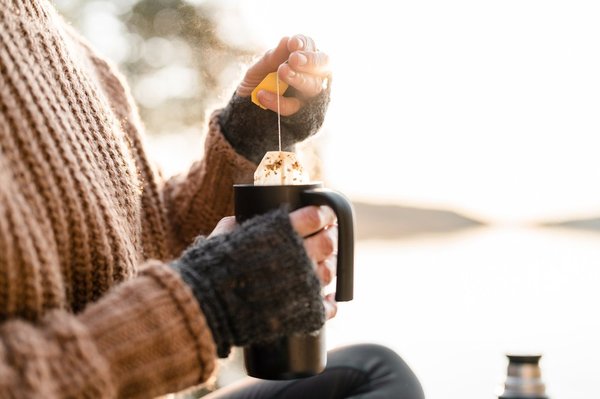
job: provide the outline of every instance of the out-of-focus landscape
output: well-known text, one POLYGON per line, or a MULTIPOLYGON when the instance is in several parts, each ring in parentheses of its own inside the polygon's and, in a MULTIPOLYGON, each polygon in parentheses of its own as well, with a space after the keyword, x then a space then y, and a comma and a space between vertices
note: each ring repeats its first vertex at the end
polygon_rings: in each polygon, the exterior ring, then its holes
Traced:
MULTIPOLYGON (((320 49, 331 55, 333 67, 332 101, 323 130, 305 145, 320 158, 321 178, 327 186, 343 192, 354 202, 357 220, 356 285, 355 301, 340 305, 338 316, 328 323, 328 347, 366 341, 386 344, 402 355, 420 377, 428 398, 495 398, 505 374, 507 352, 543 353, 542 372, 551 398, 583 399, 596 396, 599 352, 600 320, 595 316, 600 297, 600 161, 600 51, 600 6, 591 1, 557 2, 499 2, 461 1, 389 2, 323 2, 309 0, 299 3, 256 0, 53 0, 58 9, 102 54, 114 62, 127 78, 145 124, 148 150, 167 175, 182 172, 201 155, 208 113, 226 104, 247 67, 282 36, 303 33, 312 36, 320 49)), ((222 386, 242 377, 238 352, 223 364, 222 386)))

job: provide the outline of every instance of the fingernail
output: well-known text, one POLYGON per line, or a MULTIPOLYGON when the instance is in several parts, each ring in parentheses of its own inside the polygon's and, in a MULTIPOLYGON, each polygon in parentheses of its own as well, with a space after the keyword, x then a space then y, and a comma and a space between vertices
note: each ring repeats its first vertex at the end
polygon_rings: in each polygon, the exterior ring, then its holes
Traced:
POLYGON ((335 250, 334 248, 334 253, 337 253, 338 239, 338 231, 336 227, 332 227, 327 230, 327 231, 330 238, 334 244, 335 250))
POLYGON ((337 313, 337 304, 327 301, 325 301, 324 304, 326 315, 327 318, 330 319, 334 317, 337 313))
POLYGON ((304 54, 300 53, 296 53, 297 60, 297 64, 300 65, 306 65, 308 60, 306 56, 304 54))
POLYGON ((300 49, 304 49, 304 41, 300 38, 295 39, 297 40, 297 48, 300 49))
POLYGON ((269 103, 271 100, 271 94, 269 91, 265 90, 259 90, 259 91, 257 94, 258 99, 261 104, 266 105, 268 105, 264 103, 269 103))
POLYGON ((321 214, 322 220, 329 224, 331 220, 335 220, 336 216, 335 217, 335 213, 330 207, 326 206, 321 206, 319 207, 319 211, 321 214))
POLYGON ((296 76, 296 72, 290 69, 288 73, 288 78, 295 78, 296 76))

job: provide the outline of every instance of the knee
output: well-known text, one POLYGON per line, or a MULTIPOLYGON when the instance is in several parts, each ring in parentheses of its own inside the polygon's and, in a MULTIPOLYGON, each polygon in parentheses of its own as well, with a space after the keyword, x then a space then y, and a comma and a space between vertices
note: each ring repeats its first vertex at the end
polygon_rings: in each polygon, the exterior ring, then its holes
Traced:
POLYGON ((377 344, 358 344, 344 348, 340 348, 345 352, 344 358, 351 359, 358 364, 363 371, 368 374, 372 384, 381 386, 385 388, 386 393, 394 395, 389 397, 404 399, 424 399, 424 393, 420 382, 415 374, 408 365, 395 351, 388 347, 377 344))
POLYGON ((350 347, 352 351, 364 356, 381 359, 391 362, 403 362, 402 358, 398 354, 397 352, 386 346, 378 344, 364 343, 366 344, 357 344, 350 347))

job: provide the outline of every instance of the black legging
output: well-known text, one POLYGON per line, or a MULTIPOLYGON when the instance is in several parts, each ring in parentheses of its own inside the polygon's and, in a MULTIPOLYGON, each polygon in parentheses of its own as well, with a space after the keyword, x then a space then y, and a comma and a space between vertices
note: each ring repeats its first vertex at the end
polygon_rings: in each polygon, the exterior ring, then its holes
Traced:
POLYGON ((321 374, 308 378, 284 381, 267 381, 248 378, 241 383, 230 386, 208 395, 207 399, 339 399, 356 399, 360 398, 369 399, 423 399, 424 395, 421 385, 412 371, 404 361, 393 351, 383 346, 371 344, 362 344, 340 348, 329 352, 327 367, 321 374))

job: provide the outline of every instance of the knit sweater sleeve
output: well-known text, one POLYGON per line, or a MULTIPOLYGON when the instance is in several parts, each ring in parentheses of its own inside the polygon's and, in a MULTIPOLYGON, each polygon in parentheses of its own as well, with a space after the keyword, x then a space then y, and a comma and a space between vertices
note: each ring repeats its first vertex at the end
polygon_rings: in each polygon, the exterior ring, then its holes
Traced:
MULTIPOLYGON (((202 312, 189 288, 170 267, 156 261, 145 263, 136 277, 113 288, 79 314, 57 309, 37 316, 32 301, 41 300, 31 286, 41 286, 40 279, 49 285, 59 275, 61 266, 50 239, 29 215, 27 202, 15 187, 11 187, 7 169, 2 168, 0 174, 0 279, 2 297, 0 304, 0 391, 3 397, 22 398, 44 397, 49 398, 113 398, 117 397, 146 398, 180 390, 206 380, 214 370, 216 353, 213 339, 202 312)), ((53 294, 48 290, 41 297, 53 294)))
POLYGON ((4 322, 0 327, 0 391, 12 398, 31 398, 35 397, 56 398, 92 397, 97 398, 146 398, 177 391, 206 380, 214 369, 214 348, 209 337, 210 333, 193 300, 182 287, 178 278, 164 266, 152 265, 145 270, 140 277, 120 286, 102 300, 92 305, 78 317, 63 311, 50 311, 38 324, 17 320, 4 322))
POLYGON ((205 152, 203 158, 193 164, 188 173, 170 178, 163 186, 163 197, 167 208, 168 218, 172 225, 177 241, 183 248, 190 244, 199 234, 208 234, 222 217, 233 214, 233 184, 252 182, 252 178, 256 165, 236 152, 222 134, 219 122, 219 115, 221 111, 216 111, 211 116, 205 144, 205 152))
POLYGON ((15 398, 113 398, 117 397, 146 398, 177 391, 206 380, 214 370, 216 354, 214 342, 205 318, 190 289, 170 267, 157 261, 145 262, 136 277, 111 289, 96 302, 88 305, 83 312, 76 314, 60 309, 38 313, 39 301, 50 302, 53 295, 61 295, 51 287, 61 285, 61 264, 51 237, 31 216, 31 209, 26 199, 13 184, 0 151, 0 320, 0 396, 15 398))
POLYGON ((206 380, 214 369, 215 350, 208 329, 196 303, 175 273, 163 265, 151 264, 146 267, 139 277, 119 286, 97 303, 90 305, 79 317, 60 310, 48 312, 41 321, 35 323, 14 319, 0 324, 0 392, 11 398, 32 398, 36 397, 55 398, 147 398, 174 392, 206 380))

